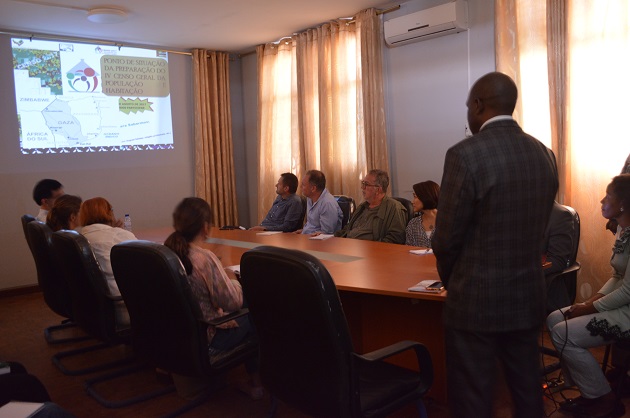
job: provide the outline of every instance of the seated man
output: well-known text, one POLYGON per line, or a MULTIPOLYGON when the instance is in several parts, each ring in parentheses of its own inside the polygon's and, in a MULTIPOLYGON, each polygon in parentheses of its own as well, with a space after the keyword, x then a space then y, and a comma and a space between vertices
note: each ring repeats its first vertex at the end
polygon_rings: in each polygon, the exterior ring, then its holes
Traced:
POLYGON ((408 217, 406 209, 397 200, 386 197, 386 193, 389 183, 389 178, 387 173, 381 170, 373 169, 367 175, 361 183, 362 193, 365 201, 358 206, 352 217, 344 228, 336 232, 334 236, 393 243, 405 244, 405 231, 408 217))
POLYGON ((560 280, 553 280, 555 276, 567 268, 572 256, 574 229, 574 222, 572 213, 567 210, 564 206, 554 202, 545 233, 543 244, 542 254, 551 265, 544 269, 547 286, 547 311, 549 312, 572 304, 565 283, 560 280))
POLYGON ((35 219, 45 223, 47 214, 52 207, 56 198, 64 194, 63 185, 59 182, 52 179, 43 179, 36 184, 33 190, 33 199, 40 208, 39 212, 35 219))
POLYGON ((300 185, 302 193, 307 199, 307 204, 306 223, 303 229, 296 231, 296 233, 309 234, 332 234, 341 228, 343 214, 334 196, 330 194, 326 188, 326 179, 324 173, 318 170, 309 170, 303 177, 300 185))
POLYGON ((282 173, 275 186, 278 196, 273 203, 271 208, 264 219, 259 226, 252 227, 250 230, 261 231, 274 231, 293 232, 297 230, 302 226, 303 218, 303 208, 301 198, 295 194, 298 186, 298 179, 293 173, 282 173))

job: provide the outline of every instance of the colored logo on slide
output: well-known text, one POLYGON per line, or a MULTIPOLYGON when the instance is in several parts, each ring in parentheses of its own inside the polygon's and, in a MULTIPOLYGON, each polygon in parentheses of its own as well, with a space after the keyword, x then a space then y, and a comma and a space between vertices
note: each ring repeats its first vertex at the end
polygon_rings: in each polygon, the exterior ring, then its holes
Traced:
POLYGON ((81 59, 81 61, 68 71, 66 75, 70 87, 77 92, 94 92, 99 83, 98 77, 98 73, 81 59))

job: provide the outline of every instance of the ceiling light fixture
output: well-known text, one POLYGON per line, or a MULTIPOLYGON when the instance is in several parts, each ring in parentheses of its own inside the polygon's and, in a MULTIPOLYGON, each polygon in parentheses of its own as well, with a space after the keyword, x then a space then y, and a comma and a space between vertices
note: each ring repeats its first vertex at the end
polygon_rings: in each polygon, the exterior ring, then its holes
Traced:
POLYGON ((123 10, 114 8, 94 8, 88 10, 87 18, 90 22, 107 24, 114 23, 119 23, 123 22, 127 20, 128 16, 127 12, 123 10))

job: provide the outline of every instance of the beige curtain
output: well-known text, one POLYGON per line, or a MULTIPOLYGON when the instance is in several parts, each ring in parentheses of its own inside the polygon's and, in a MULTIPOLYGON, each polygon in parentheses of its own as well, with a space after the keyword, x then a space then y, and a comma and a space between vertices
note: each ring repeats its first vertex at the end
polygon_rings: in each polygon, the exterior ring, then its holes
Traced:
POLYGON ((373 8, 360 13, 354 21, 338 20, 287 38, 278 44, 270 44, 257 47, 259 86, 258 94, 259 146, 259 195, 258 218, 262 219, 276 197, 273 186, 282 172, 292 172, 299 177, 308 169, 321 169, 327 177, 327 187, 331 193, 351 195, 356 200, 361 196, 359 180, 371 168, 389 169, 385 126, 380 21, 373 8))
POLYGON ((522 113, 518 117, 524 129, 552 147, 557 157, 560 179, 559 202, 574 206, 581 217, 581 236, 578 260, 583 264, 578 281, 578 299, 582 300, 592 296, 610 276, 611 270, 609 262, 613 240, 612 234, 604 229, 605 221, 600 214, 600 201, 611 178, 619 173, 630 150, 630 142, 624 132, 624 122, 627 117, 627 98, 630 93, 630 83, 627 75, 630 69, 630 7, 627 0, 602 0, 594 1, 534 0, 526 2, 515 0, 496 0, 497 69, 515 78, 519 87, 522 113))
POLYGON ((227 53, 195 49, 193 51, 194 103, 195 121, 194 125, 195 137, 195 195, 205 199, 213 208, 214 225, 238 225, 235 187, 229 85, 229 57, 227 53))

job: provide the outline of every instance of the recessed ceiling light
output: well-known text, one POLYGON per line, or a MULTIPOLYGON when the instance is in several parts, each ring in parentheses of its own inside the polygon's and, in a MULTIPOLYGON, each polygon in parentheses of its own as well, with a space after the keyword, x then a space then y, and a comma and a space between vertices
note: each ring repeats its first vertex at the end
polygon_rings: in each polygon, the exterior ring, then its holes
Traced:
POLYGON ((87 19, 92 22, 97 23, 120 23, 126 21, 128 16, 127 12, 123 10, 112 8, 94 8, 88 10, 88 14, 87 19))

